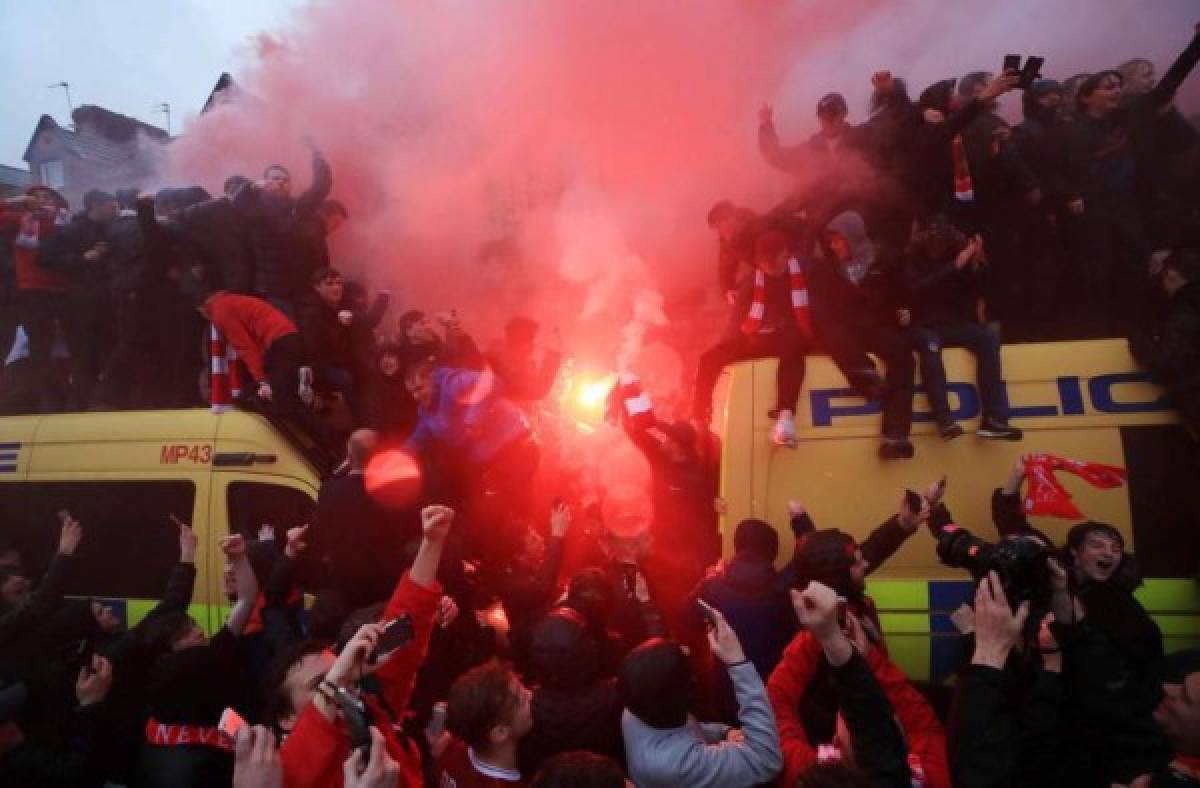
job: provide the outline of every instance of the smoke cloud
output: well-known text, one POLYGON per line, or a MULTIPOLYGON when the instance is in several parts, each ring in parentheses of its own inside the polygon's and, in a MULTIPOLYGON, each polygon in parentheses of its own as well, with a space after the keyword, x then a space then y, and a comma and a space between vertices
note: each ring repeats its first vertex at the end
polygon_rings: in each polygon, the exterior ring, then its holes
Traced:
MULTIPOLYGON (((609 367, 636 368, 642 345, 663 326, 707 303, 719 318, 702 329, 716 334, 721 313, 715 278, 715 240, 703 221, 709 205, 722 197, 765 208, 787 191, 788 179, 763 165, 755 145, 756 108, 772 102, 784 140, 799 141, 813 130, 815 100, 830 89, 846 94, 854 123, 864 120, 870 73, 884 68, 908 79, 913 94, 935 79, 998 66, 1007 51, 1047 56, 1046 75, 1060 78, 1145 55, 1163 70, 1188 38, 1197 13, 1191 0, 1096 2, 1088 0, 948 4, 937 0, 846 0, 836 3, 730 0, 572 2, 560 0, 442 0, 435 2, 316 0, 284 30, 260 35, 246 54, 242 98, 191 120, 182 139, 172 146, 171 179, 218 189, 225 176, 236 172, 256 177, 269 162, 287 165, 299 186, 307 183, 306 135, 316 139, 335 169, 334 196, 348 205, 352 221, 331 240, 338 265, 396 293, 402 308, 458 309, 469 327, 487 339, 506 316, 522 312, 561 329, 574 354, 609 367)), ((709 336, 688 334, 688 343, 702 345, 709 336)))

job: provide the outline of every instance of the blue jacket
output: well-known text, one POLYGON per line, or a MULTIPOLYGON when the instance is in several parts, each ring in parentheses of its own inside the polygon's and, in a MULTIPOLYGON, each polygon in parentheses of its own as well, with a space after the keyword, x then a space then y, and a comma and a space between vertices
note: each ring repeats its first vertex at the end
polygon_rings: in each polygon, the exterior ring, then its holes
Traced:
POLYGON ((404 447, 412 454, 419 453, 434 443, 474 465, 486 467, 505 446, 530 433, 530 428, 523 413, 500 393, 501 381, 488 370, 471 370, 441 367, 432 372, 433 397, 429 407, 421 406, 418 410, 418 424, 404 447))

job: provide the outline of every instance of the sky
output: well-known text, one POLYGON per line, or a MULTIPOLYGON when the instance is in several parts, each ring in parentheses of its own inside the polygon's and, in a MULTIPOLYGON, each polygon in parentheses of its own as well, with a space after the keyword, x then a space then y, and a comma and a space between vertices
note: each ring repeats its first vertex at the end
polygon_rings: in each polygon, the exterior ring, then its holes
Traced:
POLYGON ((0 120, 0 163, 25 169, 22 155, 40 116, 47 113, 63 125, 70 121, 63 89, 46 87, 61 80, 69 82, 74 105, 95 104, 164 128, 164 115, 151 109, 164 102, 170 103, 172 132, 179 133, 187 116, 198 113, 222 71, 237 72, 245 59, 248 38, 261 31, 279 29, 306 0, 120 0, 54 0, 47 2, 0 0, 0 15, 5 33, 0 52, 0 96, 4 96, 0 120))

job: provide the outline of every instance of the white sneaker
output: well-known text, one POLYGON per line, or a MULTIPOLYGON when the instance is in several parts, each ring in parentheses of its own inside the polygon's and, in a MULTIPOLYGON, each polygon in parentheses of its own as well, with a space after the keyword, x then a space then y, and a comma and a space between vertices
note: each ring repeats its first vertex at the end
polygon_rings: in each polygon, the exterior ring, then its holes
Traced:
POLYGON ((781 413, 777 418, 771 433, 771 438, 774 445, 790 448, 796 448, 798 443, 794 418, 789 414, 785 413, 781 413))

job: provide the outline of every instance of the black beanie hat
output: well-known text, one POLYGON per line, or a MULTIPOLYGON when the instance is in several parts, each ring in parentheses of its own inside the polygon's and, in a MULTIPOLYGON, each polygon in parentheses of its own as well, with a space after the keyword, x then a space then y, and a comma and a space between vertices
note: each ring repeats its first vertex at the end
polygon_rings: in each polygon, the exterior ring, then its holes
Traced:
POLYGON ((845 597, 858 596, 858 591, 851 580, 850 569, 855 562, 855 553, 859 546, 853 537, 837 529, 825 529, 809 533, 796 543, 793 560, 793 564, 798 588, 803 589, 811 582, 819 582, 831 588, 845 597))

